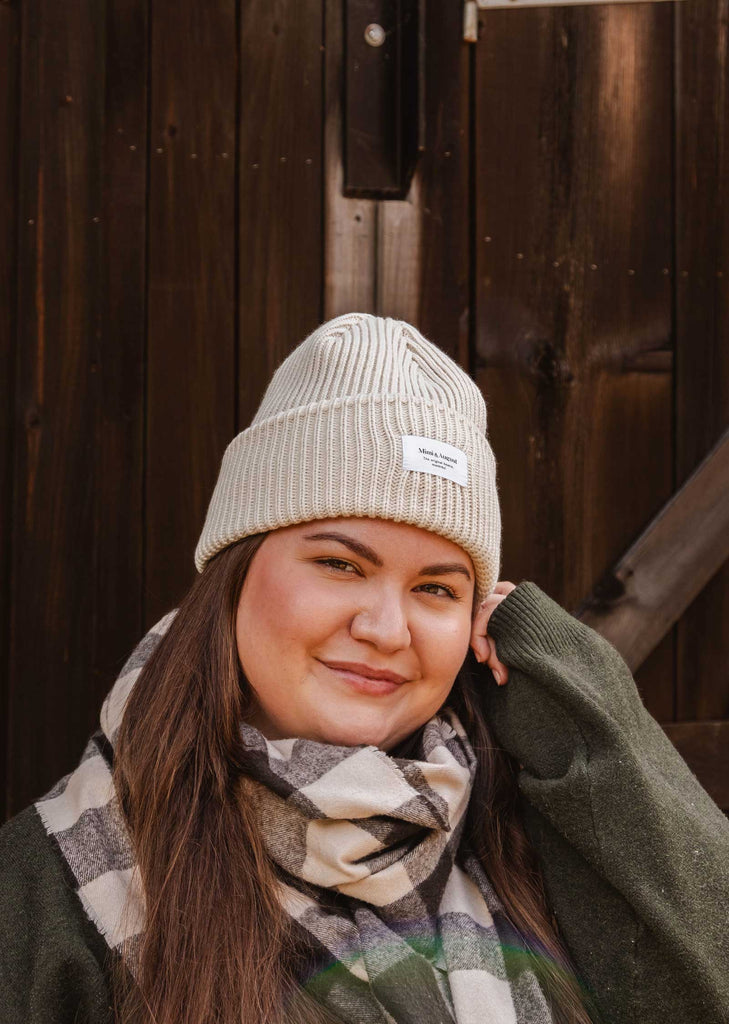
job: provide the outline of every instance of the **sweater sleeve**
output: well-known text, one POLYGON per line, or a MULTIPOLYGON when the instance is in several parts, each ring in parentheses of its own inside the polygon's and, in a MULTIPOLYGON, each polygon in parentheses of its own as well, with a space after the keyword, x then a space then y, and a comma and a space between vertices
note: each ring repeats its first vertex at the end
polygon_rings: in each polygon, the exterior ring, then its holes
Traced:
POLYGON ((102 938, 85 915, 62 862, 34 807, 29 807, 0 829, 0 1024, 110 1024, 113 1019, 104 962, 109 952, 102 938))
POLYGON ((548 898, 577 967, 609 1024, 727 1024, 729 1020, 729 822, 703 788, 643 704, 625 661, 608 641, 565 611, 530 581, 521 582, 492 612, 488 628, 500 660, 510 668, 508 684, 497 688, 489 672, 482 691, 486 712, 498 742, 520 762, 519 784, 526 828, 541 862, 548 898))

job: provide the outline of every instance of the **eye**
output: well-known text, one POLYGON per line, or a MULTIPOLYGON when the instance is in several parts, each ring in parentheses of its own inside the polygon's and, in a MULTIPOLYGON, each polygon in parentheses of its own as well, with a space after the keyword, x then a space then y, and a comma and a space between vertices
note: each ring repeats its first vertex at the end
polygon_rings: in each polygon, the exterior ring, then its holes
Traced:
POLYGON ((346 574, 346 569, 351 569, 355 574, 359 574, 355 566, 351 563, 345 560, 337 558, 325 558, 315 560, 317 564, 323 565, 346 574))
POLYGON ((450 588, 441 584, 431 583, 422 585, 417 589, 434 588, 434 590, 427 590, 426 593, 432 593, 436 596, 440 596, 442 595, 455 600, 458 599, 456 593, 450 588), (441 593, 436 593, 437 591, 441 593))

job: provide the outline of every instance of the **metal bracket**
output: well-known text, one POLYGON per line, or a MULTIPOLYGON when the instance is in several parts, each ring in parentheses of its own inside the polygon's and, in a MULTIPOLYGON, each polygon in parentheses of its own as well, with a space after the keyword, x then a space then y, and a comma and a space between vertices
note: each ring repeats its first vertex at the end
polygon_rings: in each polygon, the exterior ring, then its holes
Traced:
POLYGON ((344 195, 385 199, 403 198, 407 195, 418 157, 425 147, 424 94, 425 0, 344 0, 344 81, 343 126, 344 195))

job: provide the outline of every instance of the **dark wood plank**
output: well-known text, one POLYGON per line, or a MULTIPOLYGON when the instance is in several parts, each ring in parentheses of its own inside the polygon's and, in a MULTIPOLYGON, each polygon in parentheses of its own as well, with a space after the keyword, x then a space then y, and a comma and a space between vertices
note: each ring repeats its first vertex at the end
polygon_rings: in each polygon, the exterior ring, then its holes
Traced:
POLYGON ((188 0, 164 0, 151 6, 151 81, 148 275, 147 404, 145 536, 145 625, 149 625, 174 606, 194 578, 194 552, 225 446, 233 434, 235 399, 235 173, 237 41, 235 0, 214 0, 204 5, 188 0))
POLYGON ((97 709, 143 629, 142 596, 144 436, 145 264, 147 144, 147 0, 109 0, 107 7, 103 173, 99 231, 103 242, 101 324, 96 344, 99 358, 90 366, 97 379, 100 410, 94 444, 96 485, 94 491, 97 550, 95 600, 98 611, 94 639, 94 705, 97 709))
POLYGON ((99 214, 102 204, 101 162, 105 49, 105 14, 103 6, 83 0, 70 6, 32 0, 22 6, 22 76, 20 118, 18 327, 12 563, 10 667, 9 811, 15 811, 39 795, 78 760, 89 726, 99 713, 90 697, 96 615, 95 450, 99 418, 98 363, 102 250, 99 214))
MULTIPOLYGON (((17 7, 6 4, 0 6, 0 147, 3 157, 0 161, 0 304, 0 439, 0 590, 0 657, 4 666, 8 664, 10 605, 10 574, 12 515, 12 445, 14 420, 12 383, 14 366, 17 176, 17 89, 19 30, 19 11, 17 7)), ((7 672, 0 673, 0 704, 2 723, 0 746, 3 752, 0 758, 0 821, 5 820, 7 809, 7 765, 9 714, 9 696, 7 672)))
POLYGON ((323 318, 327 320, 352 311, 375 312, 377 304, 377 267, 378 205, 376 201, 343 196, 343 133, 342 129, 343 69, 343 5, 341 0, 324 0, 325 21, 324 26, 325 51, 324 70, 324 169, 323 318))
POLYGON ((689 721, 664 724, 663 727, 669 737, 708 793, 722 810, 729 810, 729 721, 689 721))
MULTIPOLYGON (((478 379, 489 403, 491 436, 499 465, 504 534, 502 579, 533 578, 568 607, 575 606, 672 494, 671 414, 671 150, 672 8, 662 3, 480 12, 481 38, 476 47, 476 275, 478 379)), ((654 715, 673 718, 672 641, 669 636, 644 665, 637 680, 654 715)))
POLYGON ((469 296, 469 112, 470 54, 462 39, 462 10, 454 5, 425 3, 425 131, 422 150, 407 199, 377 202, 377 250, 374 313, 408 320, 465 367, 470 369, 468 300, 469 296))
POLYGON ((240 361, 238 430, 249 424, 275 367, 323 318, 323 165, 323 0, 299 0, 294 4, 279 0, 252 0, 242 6, 241 35, 239 218, 239 341, 240 361))
MULTIPOLYGON (((729 424, 729 68, 729 0, 688 0, 676 6, 677 51, 676 202, 677 285, 676 302, 676 481, 679 486, 693 471, 729 424)), ((729 663, 729 565, 725 566, 699 595, 677 627, 677 717, 695 719, 729 717, 729 675, 721 668, 729 663)))
POLYGON ((374 201, 341 197, 340 99, 341 93, 341 4, 329 3, 327 13, 326 310, 326 316, 356 309, 409 320, 463 365, 469 367, 469 88, 470 54, 462 39, 462 11, 457 6, 426 3, 425 126, 424 145, 407 199, 374 201))
POLYGON ((714 449, 609 573, 601 579, 576 613, 581 620, 601 633, 620 651, 634 673, 729 557, 729 428, 714 449))
POLYGON ((355 310, 401 318, 417 324, 420 294, 421 228, 420 178, 416 172, 406 199, 381 201, 344 195, 343 109, 342 105, 345 88, 343 59, 344 49, 344 5, 338 0, 325 0, 325 182, 324 315, 326 319, 355 310))

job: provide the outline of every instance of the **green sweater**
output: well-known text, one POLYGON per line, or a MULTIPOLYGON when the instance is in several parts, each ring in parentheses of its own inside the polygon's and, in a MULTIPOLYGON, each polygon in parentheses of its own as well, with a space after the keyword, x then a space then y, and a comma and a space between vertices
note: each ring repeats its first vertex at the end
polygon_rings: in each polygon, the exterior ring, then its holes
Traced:
MULTIPOLYGON (((508 685, 498 688, 484 670, 483 698, 496 738, 522 765, 518 783, 524 800, 524 821, 542 864, 549 900, 584 982, 594 994, 607 1024, 729 1024, 729 822, 708 796, 643 705, 626 664, 611 645, 556 604, 533 583, 525 581, 497 606, 488 625, 500 659, 511 669, 508 685)), ((35 809, 28 808, 0 830, 0 1024, 110 1024, 108 976, 109 950, 83 911, 54 840, 49 838, 35 809)))

